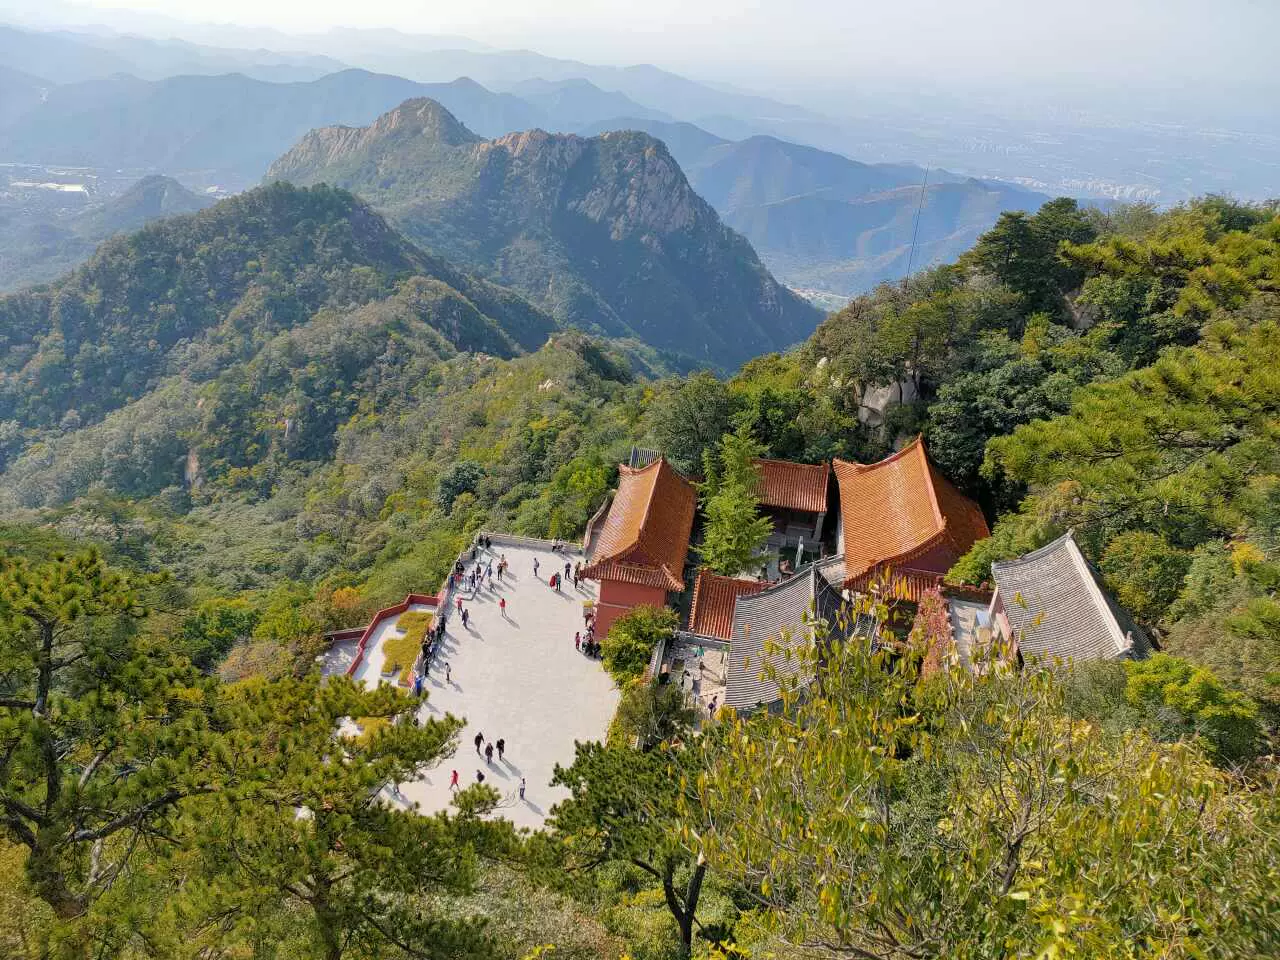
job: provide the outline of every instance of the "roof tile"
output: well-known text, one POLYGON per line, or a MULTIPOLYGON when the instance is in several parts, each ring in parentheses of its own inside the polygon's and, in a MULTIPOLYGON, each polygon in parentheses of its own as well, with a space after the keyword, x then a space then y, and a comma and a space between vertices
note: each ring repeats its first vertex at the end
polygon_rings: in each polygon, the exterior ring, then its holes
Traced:
POLYGON ((694 589, 689 620, 689 631, 697 635, 729 640, 732 636, 735 601, 739 596, 756 594, 770 585, 766 581, 740 579, 721 576, 704 569, 699 572, 694 589))
POLYGON ((758 458, 753 461, 758 468, 760 476, 759 499, 762 505, 782 509, 788 509, 813 513, 824 513, 827 509, 827 495, 831 470, 828 462, 816 465, 758 458))
POLYGON ((1019 559, 993 564, 993 575, 999 589, 1002 606, 1024 659, 1092 660, 1145 655, 1149 649, 1148 637, 1110 597, 1076 543, 1070 532, 1019 559))
POLYGON ((639 470, 621 464, 618 489, 604 522, 589 549, 590 553, 584 575, 593 579, 622 579, 627 583, 665 584, 669 592, 683 589, 683 572, 696 505, 696 494, 693 486, 663 459, 659 459, 639 470), (646 568, 651 572, 647 575, 634 568, 646 568))
POLYGON ((878 463, 866 465, 835 459, 834 464, 840 499, 847 587, 880 566, 910 568, 909 561, 942 544, 954 559, 964 554, 975 541, 990 534, 979 507, 947 481, 928 461, 922 438, 918 438, 903 449, 878 463))

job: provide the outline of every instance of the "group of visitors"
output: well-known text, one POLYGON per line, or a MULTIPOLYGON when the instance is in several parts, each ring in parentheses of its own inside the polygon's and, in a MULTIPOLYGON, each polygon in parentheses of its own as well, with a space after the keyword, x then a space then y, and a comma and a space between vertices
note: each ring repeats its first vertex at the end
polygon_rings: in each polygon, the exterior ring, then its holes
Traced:
MULTIPOLYGON (((505 739, 500 738, 492 742, 486 742, 483 732, 477 732, 473 740, 478 757, 483 754, 487 766, 492 766, 495 749, 500 762, 504 760, 505 748, 505 739)), ((460 788, 460 780, 458 771, 453 768, 449 785, 450 790, 456 790, 460 788)), ((521 777, 518 794, 521 801, 525 800, 526 784, 525 778, 521 777)), ((486 778, 483 769, 476 769, 476 782, 480 784, 484 783, 486 778)))
POLYGON ((574 641, 575 643, 575 649, 591 658, 598 658, 601 654, 601 644, 595 640, 593 629, 587 629, 585 636, 581 632, 575 633, 574 641))
POLYGON ((503 761, 505 749, 505 739, 500 738, 493 742, 486 743, 485 738, 482 732, 477 732, 474 738, 474 743, 477 755, 481 755, 483 746, 483 753, 487 762, 491 765, 496 745, 496 751, 498 755, 499 761, 503 761))
POLYGON ((594 610, 587 608, 584 612, 584 631, 576 632, 574 637, 575 649, 591 658, 598 658, 601 653, 601 644, 596 640, 595 629, 596 616, 594 610))

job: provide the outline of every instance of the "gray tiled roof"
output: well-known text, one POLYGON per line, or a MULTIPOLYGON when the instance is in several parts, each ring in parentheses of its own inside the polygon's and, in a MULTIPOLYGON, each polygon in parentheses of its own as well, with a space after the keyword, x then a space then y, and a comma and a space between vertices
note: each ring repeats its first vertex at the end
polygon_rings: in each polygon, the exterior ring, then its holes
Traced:
POLYGON ((1023 659, 1095 660, 1145 656, 1151 648, 1147 636, 1109 596, 1070 533, 1016 560, 993 564, 993 575, 999 589, 1003 608, 1013 630, 1023 659))
POLYGON ((782 678, 795 678, 805 683, 809 678, 801 676, 802 667, 795 654, 811 640, 815 618, 823 620, 834 630, 838 629, 840 596, 820 574, 816 565, 811 565, 795 576, 775 586, 755 594, 736 598, 726 673, 725 704, 743 712, 774 703, 780 696, 777 680, 762 677, 767 664, 782 678), (767 641, 772 641, 783 649, 766 656, 764 648, 767 641))

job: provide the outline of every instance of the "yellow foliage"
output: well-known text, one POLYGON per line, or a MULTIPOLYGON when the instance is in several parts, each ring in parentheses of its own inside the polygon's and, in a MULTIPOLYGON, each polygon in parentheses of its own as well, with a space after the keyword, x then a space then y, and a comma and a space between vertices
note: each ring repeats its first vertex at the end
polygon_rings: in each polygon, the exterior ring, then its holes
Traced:
POLYGON ((390 636, 383 643, 384 658, 387 665, 394 669, 399 668, 398 683, 408 685, 412 667, 427 631, 433 619, 433 615, 425 611, 410 611, 400 615, 396 625, 400 633, 390 636))

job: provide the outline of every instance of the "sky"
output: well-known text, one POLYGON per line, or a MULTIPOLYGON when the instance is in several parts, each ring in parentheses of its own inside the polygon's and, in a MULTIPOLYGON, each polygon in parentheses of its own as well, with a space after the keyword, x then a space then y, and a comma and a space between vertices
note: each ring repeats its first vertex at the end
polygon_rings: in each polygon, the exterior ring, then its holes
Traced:
MULTIPOLYGON (((985 90, 1015 101, 1023 88, 1029 93, 1051 88, 1079 91, 1082 98, 1200 99, 1211 105, 1215 99, 1251 96, 1261 87, 1280 94, 1280 69, 1272 49, 1280 30, 1280 0, 845 0, 375 0, 79 0, 108 21, 114 8, 197 21, 225 22, 295 31, 317 31, 336 26, 387 27, 416 32, 460 34, 500 48, 529 48, 548 55, 608 64, 650 63, 705 79, 717 79, 768 92, 836 91, 853 82, 873 91, 916 83, 927 89, 985 90)), ((50 0, 0 0, 0 6, 22 4, 47 10, 50 0)))

